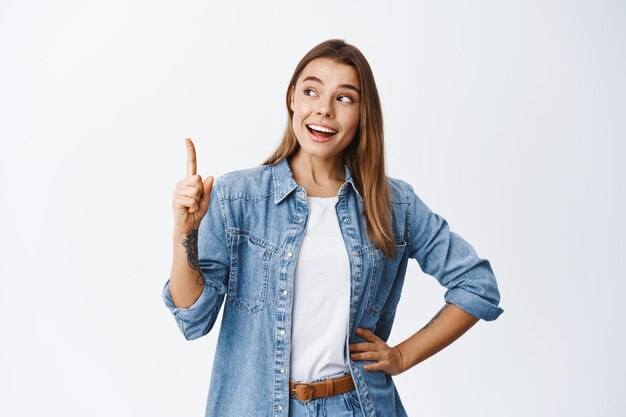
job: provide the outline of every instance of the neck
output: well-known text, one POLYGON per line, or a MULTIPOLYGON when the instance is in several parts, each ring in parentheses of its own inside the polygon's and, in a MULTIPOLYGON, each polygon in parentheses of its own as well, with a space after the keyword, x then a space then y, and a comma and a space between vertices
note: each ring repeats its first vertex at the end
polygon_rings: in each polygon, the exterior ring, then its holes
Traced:
POLYGON ((345 182, 345 172, 343 159, 341 154, 334 158, 321 158, 310 155, 303 152, 300 148, 289 160, 289 164, 295 181, 306 189, 309 196, 322 196, 335 195, 340 186, 345 182))
POLYGON ((289 162, 294 178, 298 182, 299 179, 305 182, 322 185, 329 182, 345 181, 345 176, 344 163, 341 155, 337 155, 337 157, 325 159, 306 154, 299 149, 291 158, 289 162))

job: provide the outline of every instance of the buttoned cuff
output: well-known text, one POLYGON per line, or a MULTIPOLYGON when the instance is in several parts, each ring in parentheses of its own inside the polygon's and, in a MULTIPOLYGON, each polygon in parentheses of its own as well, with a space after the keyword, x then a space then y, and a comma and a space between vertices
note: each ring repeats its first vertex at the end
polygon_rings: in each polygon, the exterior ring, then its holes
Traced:
POLYGON ((499 315, 503 313, 503 309, 472 292, 460 287, 456 287, 447 291, 444 296, 445 301, 456 305, 468 313, 473 315, 478 318, 488 321, 492 321, 499 317, 499 315))
POLYGON ((165 304, 175 318, 176 323, 186 339, 191 340, 205 334, 212 325, 210 316, 214 311, 214 307, 216 302, 216 298, 219 294, 218 289, 208 281, 205 283, 203 291, 198 299, 189 308, 175 307, 170 293, 169 278, 164 286, 162 293, 162 297, 165 304))

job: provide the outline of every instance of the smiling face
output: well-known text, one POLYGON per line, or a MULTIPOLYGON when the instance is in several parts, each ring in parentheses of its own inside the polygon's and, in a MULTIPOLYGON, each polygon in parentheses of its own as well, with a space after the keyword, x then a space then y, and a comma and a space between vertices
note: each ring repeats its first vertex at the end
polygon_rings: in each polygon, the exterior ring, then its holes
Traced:
POLYGON ((329 58, 317 58, 312 61, 304 68, 291 92, 290 108, 293 112, 292 123, 293 130, 301 147, 299 152, 304 152, 312 156, 327 159, 340 158, 343 151, 352 141, 359 125, 360 86, 358 73, 354 67, 337 62, 329 58))

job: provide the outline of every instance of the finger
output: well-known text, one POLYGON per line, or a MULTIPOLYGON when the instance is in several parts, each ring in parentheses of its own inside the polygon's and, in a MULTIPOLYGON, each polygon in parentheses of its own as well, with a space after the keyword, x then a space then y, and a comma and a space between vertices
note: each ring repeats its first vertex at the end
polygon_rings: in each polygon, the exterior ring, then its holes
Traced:
POLYGON ((203 185, 201 177, 199 174, 196 174, 185 178, 184 180, 180 181, 180 185, 181 185, 185 187, 195 187, 201 190, 203 189, 203 185))
POLYGON ((181 195, 177 195, 174 201, 174 206, 178 208, 185 209, 186 209, 191 213, 195 212, 198 208, 198 202, 194 199, 193 198, 181 195))
POLYGON ((381 339, 372 332, 370 330, 362 328, 357 328, 356 333, 358 335, 371 342, 375 342, 381 339))
POLYGON ((202 191, 196 186, 181 186, 177 187, 174 194, 178 196, 190 197, 191 198, 195 199, 198 203, 201 201, 202 197, 202 191))
MULTIPOLYGON (((201 196, 199 194, 192 191, 191 192, 178 194, 181 196, 181 197, 193 199, 197 205, 198 204, 199 204, 201 200, 201 196)), ((195 187, 193 190, 197 190, 195 187)))
POLYGON ((365 343, 357 343, 349 345, 349 350, 352 351, 358 352, 363 351, 369 351, 374 350, 374 344, 367 342, 363 342, 365 343))
POLYGON ((212 187, 214 181, 214 177, 212 176, 208 176, 210 177, 205 178, 205 180, 203 184, 202 183, 203 191, 204 195, 209 196, 210 196, 212 187))
POLYGON ((377 360, 381 357, 377 351, 367 351, 369 352, 355 353, 351 354, 351 358, 354 360, 377 360))
POLYGON ((188 208, 199 202, 195 199, 184 195, 179 194, 174 197, 173 202, 174 205, 180 208, 188 208))
POLYGON ((203 184, 203 193, 201 197, 201 206, 203 210, 209 206, 212 187, 214 182, 214 176, 210 176, 205 179, 205 180, 203 184))
POLYGON ((366 371, 375 371, 382 370, 382 366, 379 361, 375 363, 372 363, 363 365, 363 369, 366 371))
POLYGON ((196 161, 196 156, 195 147, 193 143, 189 137, 185 139, 187 151, 187 177, 197 174, 196 173, 197 166, 196 161))
POLYGON ((176 189, 179 193, 184 194, 196 193, 200 196, 203 192, 202 182, 196 180, 198 176, 198 174, 178 183, 176 189))

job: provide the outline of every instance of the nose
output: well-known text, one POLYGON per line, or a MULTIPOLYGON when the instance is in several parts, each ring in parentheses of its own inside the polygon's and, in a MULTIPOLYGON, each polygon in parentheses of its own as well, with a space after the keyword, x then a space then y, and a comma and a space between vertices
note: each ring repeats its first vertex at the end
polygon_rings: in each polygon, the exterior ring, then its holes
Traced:
POLYGON ((326 100, 320 99, 319 104, 317 111, 317 114, 323 117, 332 117, 332 115, 331 104, 326 100))

